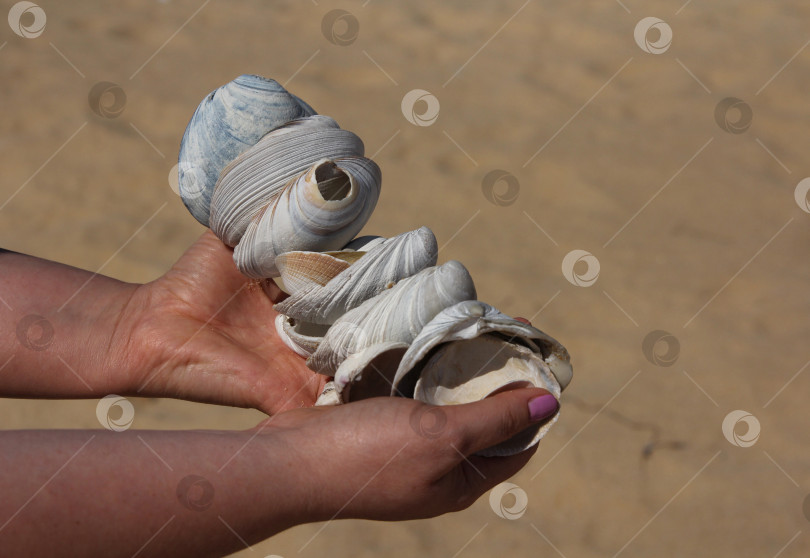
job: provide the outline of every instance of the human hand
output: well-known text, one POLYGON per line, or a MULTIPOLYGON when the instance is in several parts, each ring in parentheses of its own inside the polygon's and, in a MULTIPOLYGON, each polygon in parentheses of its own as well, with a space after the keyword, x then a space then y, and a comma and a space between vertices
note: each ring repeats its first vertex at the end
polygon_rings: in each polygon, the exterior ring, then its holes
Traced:
POLYGON ((284 295, 272 281, 248 280, 235 269, 231 251, 209 231, 202 236, 163 277, 145 285, 129 284, 86 271, 29 256, 10 253, 1 254, 0 279, 5 304, 0 306, 0 361, 7 360, 0 382, 0 395, 27 397, 92 397, 116 393, 124 395, 170 397, 228 405, 257 408, 271 415, 287 409, 313 405, 328 379, 307 369, 303 360, 280 341, 275 328, 273 304, 284 295), (22 328, 30 317, 36 319, 28 330, 22 328))
POLYGON ((506 391, 475 403, 438 407, 403 398, 374 398, 339 406, 292 410, 264 421, 256 430, 282 446, 287 461, 296 465, 289 481, 307 489, 300 497, 310 506, 304 513, 308 522, 341 518, 363 518, 379 520, 404 520, 430 517, 467 508, 489 489, 518 472, 536 451, 536 447, 510 457, 480 457, 474 453, 502 442, 536 422, 549 419, 558 409, 557 400, 545 390, 532 388, 506 391))
POLYGON ((466 508, 491 487, 513 475, 531 458, 535 448, 509 457, 478 457, 471 454, 516 434, 532 422, 556 413, 556 401, 542 389, 517 389, 469 404, 435 408, 406 398, 375 398, 336 407, 295 409, 273 416, 251 431, 87 431, 77 430, 0 432, 0 455, 5 463, 4 498, 0 499, 0 517, 9 519, 0 531, 0 546, 26 556, 99 555, 118 554, 129 556, 145 551, 151 556, 223 556, 298 524, 349 517, 382 520, 400 520, 429 517, 466 508), (47 498, 35 498, 44 484, 48 485, 47 498), (82 509, 80 522, 65 509, 82 509))
POLYGON ((302 358, 286 347, 277 335, 274 323, 277 314, 271 307, 284 295, 273 282, 250 280, 239 273, 233 263, 232 252, 208 230, 178 261, 164 276, 139 288, 128 308, 136 314, 132 322, 128 352, 133 372, 133 395, 153 395, 244 407, 254 407, 271 414, 294 408, 313 405, 328 379, 307 369, 302 358))

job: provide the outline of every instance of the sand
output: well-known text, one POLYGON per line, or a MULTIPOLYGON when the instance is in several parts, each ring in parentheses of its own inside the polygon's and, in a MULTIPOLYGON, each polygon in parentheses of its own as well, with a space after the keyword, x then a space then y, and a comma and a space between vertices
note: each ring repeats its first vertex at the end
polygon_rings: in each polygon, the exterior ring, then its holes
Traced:
MULTIPOLYGON (((482 299, 513 315, 524 315, 565 344, 573 356, 576 377, 564 396, 562 416, 529 465, 511 481, 528 496, 525 512, 514 520, 497 516, 486 497, 464 512, 430 520, 392 524, 352 520, 296 527, 237 556, 567 556, 804 556, 810 553, 807 394, 810 210, 797 187, 807 175, 810 52, 807 48, 810 7, 806 2, 536 2, 472 3, 463 2, 127 2, 41 2, 48 22, 41 36, 27 39, 0 29, 3 117, 0 126, 0 245, 138 283, 158 277, 202 231, 168 184, 184 127, 203 94, 244 72, 272 77, 359 136, 384 172, 383 195, 365 232, 391 235, 427 224, 439 238, 441 262, 457 258, 470 269, 482 299), (438 118, 428 126, 413 125, 403 115, 401 100, 413 89, 425 89, 439 101, 438 118), (762 432, 748 448, 729 442, 720 425, 735 409, 753 414, 762 432), (102 80, 118 85, 127 97, 116 119, 93 113, 87 95, 102 80), (324 17, 338 7, 352 16, 336 22, 331 43, 321 30, 324 17), (633 28, 648 15, 664 20, 642 37, 637 45, 633 28), (563 260, 574 249, 585 259, 563 273, 563 260)), ((135 399, 135 428, 246 428, 261 420, 262 413, 167 400, 135 399)), ((94 401, 1 401, 2 428, 98 428, 94 401)), ((501 502, 512 507, 515 493, 501 502)))

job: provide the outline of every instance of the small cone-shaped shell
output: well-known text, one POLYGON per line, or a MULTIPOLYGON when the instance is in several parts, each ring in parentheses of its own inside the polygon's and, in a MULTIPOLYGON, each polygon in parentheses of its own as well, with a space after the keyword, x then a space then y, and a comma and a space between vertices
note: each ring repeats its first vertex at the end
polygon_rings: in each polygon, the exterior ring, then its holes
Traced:
POLYGON ((343 315, 331 326, 317 350, 306 363, 312 370, 333 377, 339 365, 349 356, 378 343, 395 342, 410 343, 428 322, 442 310, 463 300, 475 299, 476 294, 472 279, 464 266, 456 261, 450 261, 440 266, 428 268, 413 276, 401 280, 394 286, 343 315))
POLYGON ((234 251, 234 260, 240 272, 249 277, 258 278, 276 277, 280 274, 275 264, 276 256, 291 251, 323 251, 339 249, 358 233, 368 220, 378 200, 381 178, 379 169, 373 161, 360 157, 318 161, 305 173, 283 190, 280 196, 251 222, 234 251))
POLYGON ((178 167, 179 191, 186 206, 195 218, 205 226, 209 226, 210 207, 213 191, 222 170, 239 155, 257 143, 262 136, 289 121, 316 114, 314 110, 299 98, 289 93, 276 81, 253 75, 243 75, 207 95, 197 108, 186 129, 180 147, 178 167))
MULTIPOLYGON (((285 274, 286 270, 282 270, 282 277, 292 296, 275 306, 276 311, 294 318, 310 322, 328 324, 333 323, 342 315, 390 287, 402 279, 413 275, 424 269, 435 265, 438 251, 435 236, 426 226, 417 230, 401 234, 376 245, 355 263, 335 275, 326 284, 306 278, 311 284, 309 288, 293 287, 285 274)), ((309 275, 327 276, 340 266, 334 262, 321 255, 323 273, 313 271, 309 275)))
MULTIPOLYGON (((326 159, 334 160, 347 157, 362 157, 364 150, 363 142, 353 133, 339 128, 334 120, 326 116, 314 115, 287 123, 264 136, 253 146, 246 150, 222 170, 211 199, 210 228, 227 245, 235 247, 256 215, 273 203, 292 182, 319 161, 326 159)), ((343 244, 323 249, 325 250, 339 249, 343 244)))
MULTIPOLYGON (((541 387, 559 398, 561 390, 557 381, 540 355, 528 348, 508 341, 493 334, 485 334, 472 339, 458 340, 440 345, 426 361, 415 387, 414 399, 435 405, 452 405, 479 401, 497 392, 524 387, 541 387)), ((512 438, 478 453, 485 456, 511 455, 525 450, 539 442, 557 419, 558 413, 551 419, 532 425, 512 438)))

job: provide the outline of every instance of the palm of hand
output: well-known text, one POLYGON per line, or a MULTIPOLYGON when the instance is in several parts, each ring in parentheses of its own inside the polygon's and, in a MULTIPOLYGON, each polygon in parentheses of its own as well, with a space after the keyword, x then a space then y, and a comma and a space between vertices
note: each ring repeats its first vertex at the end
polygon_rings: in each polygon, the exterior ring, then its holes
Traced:
POLYGON ((145 340, 143 374, 137 391, 143 395, 152 394, 213 403, 257 408, 271 415, 288 409, 312 405, 328 379, 309 370, 302 359, 283 344, 276 331, 274 321, 277 314, 271 306, 283 295, 274 283, 251 280, 238 273, 232 259, 232 252, 209 231, 196 242, 164 276, 142 287, 140 295, 146 297, 147 316, 141 326, 145 340))

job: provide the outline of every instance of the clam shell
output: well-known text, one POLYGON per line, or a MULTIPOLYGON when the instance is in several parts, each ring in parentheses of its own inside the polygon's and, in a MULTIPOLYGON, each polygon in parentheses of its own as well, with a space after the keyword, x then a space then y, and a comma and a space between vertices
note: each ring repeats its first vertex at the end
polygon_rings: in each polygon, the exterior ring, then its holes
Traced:
POLYGON ((368 300, 342 316, 330 327, 316 351, 307 362, 307 366, 318 373, 333 376, 340 365, 346 358, 378 343, 399 342, 409 344, 429 321, 442 310, 461 301, 474 299, 476 295, 472 279, 464 266, 456 261, 450 261, 440 266, 427 268, 410 277, 401 280, 395 286, 368 300))
MULTIPOLYGON (((358 233, 369 219, 379 197, 381 179, 380 170, 372 160, 360 157, 348 157, 335 160, 319 160, 305 173, 285 188, 278 197, 252 220, 234 250, 234 260, 239 271, 248 277, 259 278, 274 277, 280 275, 275 263, 277 256, 290 251, 322 251, 339 249, 358 233)), ((216 224, 212 212, 212 226, 216 224)), ((214 197, 215 208, 218 200, 214 197)))
POLYGON ((289 93, 274 80, 252 75, 242 75, 206 96, 195 111, 186 129, 180 146, 178 170, 180 194, 186 206, 194 217, 205 226, 209 226, 210 205, 213 192, 221 171, 240 154, 257 143, 262 136, 289 121, 316 114, 314 110, 299 98, 289 93))
MULTIPOLYGON (((222 170, 211 199, 210 228, 223 242, 232 247, 236 246, 255 217, 281 196, 283 191, 317 162, 327 159, 333 160, 348 157, 361 157, 365 151, 361 139, 351 132, 340 129, 334 120, 325 116, 315 115, 289 122, 265 135, 253 146, 242 153, 222 170)), ((342 244, 322 250, 337 250, 352 238, 348 237, 342 244)))
POLYGON ((292 251, 281 254, 276 258, 275 263, 285 287, 284 291, 292 296, 318 286, 322 287, 364 255, 364 252, 350 251, 324 252, 292 251))
POLYGON ((336 258, 319 255, 306 258, 308 265, 293 270, 288 264, 289 254, 280 255, 276 262, 281 271, 285 285, 296 291, 290 297, 275 306, 276 311, 296 319, 316 323, 331 324, 348 311, 380 293, 402 279, 408 277, 436 264, 438 249, 435 237, 427 226, 417 230, 405 233, 378 243, 357 261, 350 266, 344 262, 345 268, 334 274, 332 273, 343 266, 335 262, 336 258), (332 278, 325 283, 321 281, 331 274, 332 278), (298 288, 308 282, 308 287, 298 288))
POLYGON ((538 329, 518 321, 502 313, 488 304, 479 301, 467 300, 447 308, 440 312, 425 326, 414 340, 400 363, 394 379, 394 388, 391 392, 412 398, 416 382, 421 372, 423 361, 430 351, 440 344, 452 341, 475 338, 486 333, 496 333, 508 339, 519 342, 542 356, 544 363, 550 368, 562 390, 570 383, 573 373, 568 352, 559 342, 538 329))

